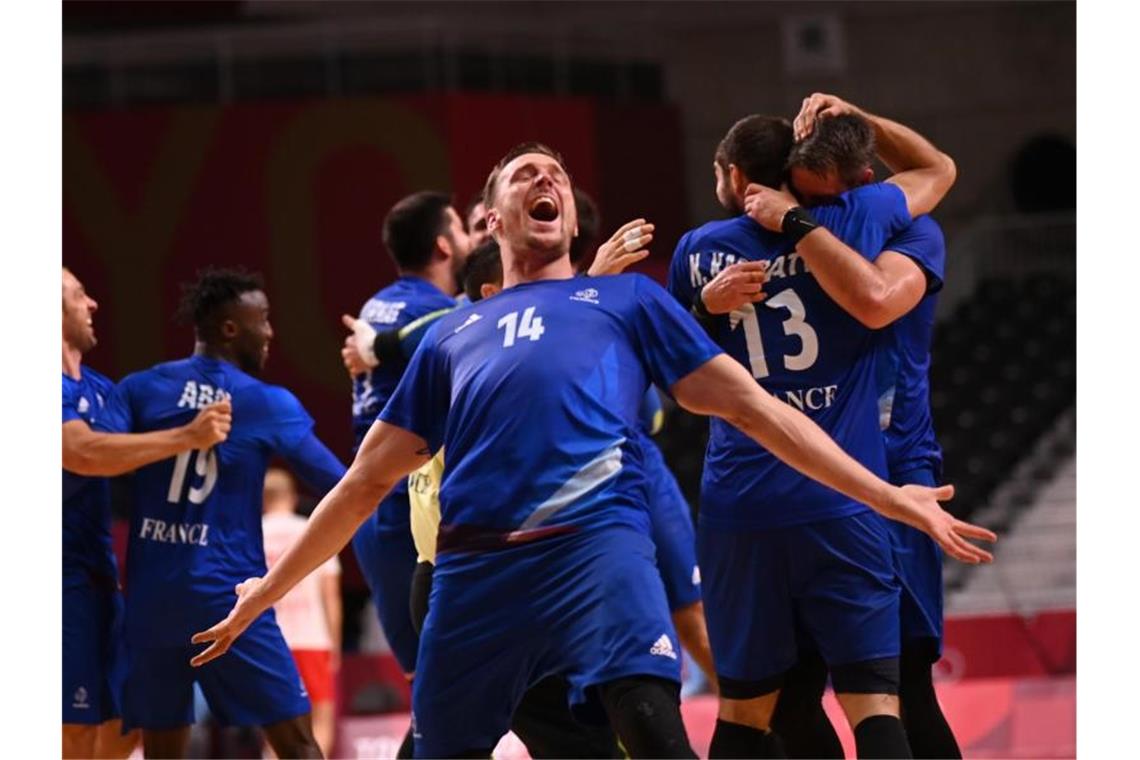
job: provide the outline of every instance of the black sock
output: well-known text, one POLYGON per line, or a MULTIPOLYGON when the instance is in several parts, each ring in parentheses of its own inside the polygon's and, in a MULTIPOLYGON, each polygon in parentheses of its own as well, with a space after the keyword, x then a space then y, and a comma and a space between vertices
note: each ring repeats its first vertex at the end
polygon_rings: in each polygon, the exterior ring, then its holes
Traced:
POLYGON ((931 667, 937 660, 937 642, 932 639, 903 642, 901 665, 900 702, 902 720, 915 758, 945 758, 960 760, 962 754, 938 702, 932 681, 931 667))
POLYGON ((396 755, 397 760, 409 760, 414 757, 414 741, 412 729, 410 725, 399 748, 396 755))
POLYGON ((786 673, 784 681, 771 722, 771 728, 779 737, 789 758, 812 758, 842 760, 844 756, 843 747, 834 728, 822 706, 822 700, 827 678, 827 666, 817 653, 803 653, 795 666, 786 673))
POLYGON ((861 721, 854 730, 858 758, 881 758, 887 760, 912 757, 906 734, 900 719, 889 715, 873 715, 861 721))
POLYGON ((632 676, 603 684, 600 690, 603 703, 612 727, 631 758, 698 758, 689 743, 679 707, 679 686, 673 682, 652 676, 632 676))
POLYGON ((729 722, 718 718, 709 750, 709 757, 730 759, 739 758, 787 758, 780 736, 773 732, 768 732, 745 725, 729 722))

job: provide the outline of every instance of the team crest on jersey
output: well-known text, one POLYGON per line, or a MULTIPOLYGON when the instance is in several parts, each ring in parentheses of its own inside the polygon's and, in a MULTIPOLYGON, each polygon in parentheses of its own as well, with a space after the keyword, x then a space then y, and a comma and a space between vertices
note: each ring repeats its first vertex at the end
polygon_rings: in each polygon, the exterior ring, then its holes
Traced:
POLYGON ((587 288, 576 292, 570 299, 571 300, 595 304, 595 305, 600 303, 598 299, 599 293, 595 288, 587 288))
POLYGON ((87 397, 80 397, 77 406, 78 412, 81 414, 86 414, 90 408, 90 404, 86 398, 87 397))

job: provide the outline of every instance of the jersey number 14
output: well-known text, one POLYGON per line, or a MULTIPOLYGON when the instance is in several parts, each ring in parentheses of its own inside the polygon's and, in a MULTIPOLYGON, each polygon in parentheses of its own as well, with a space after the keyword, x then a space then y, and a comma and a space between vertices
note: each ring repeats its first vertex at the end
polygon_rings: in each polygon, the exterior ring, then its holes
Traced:
POLYGON ((517 311, 506 314, 498 321, 497 326, 505 329, 503 347, 510 347, 514 345, 517 338, 528 338, 532 341, 538 341, 545 332, 541 318, 534 315, 535 307, 531 306, 526 308, 522 313, 521 320, 517 311))

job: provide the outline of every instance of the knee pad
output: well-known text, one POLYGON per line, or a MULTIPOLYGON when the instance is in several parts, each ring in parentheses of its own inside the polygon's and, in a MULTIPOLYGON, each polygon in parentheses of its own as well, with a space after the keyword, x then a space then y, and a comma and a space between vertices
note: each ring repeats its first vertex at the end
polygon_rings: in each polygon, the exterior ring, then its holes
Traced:
POLYGON ((786 673, 781 673, 760 679, 748 680, 729 678, 718 673, 717 680, 721 696, 728 699, 738 700, 753 699, 779 690, 784 686, 786 673))
POLYGON ((612 725, 631 757, 696 758, 688 740, 680 712, 679 685, 669 680, 650 676, 635 676, 619 679, 602 685, 600 691, 603 703, 612 725))
POLYGON ((886 694, 897 695, 899 691, 900 677, 899 657, 891 657, 833 666, 831 670, 832 682, 836 693, 871 694, 886 694))

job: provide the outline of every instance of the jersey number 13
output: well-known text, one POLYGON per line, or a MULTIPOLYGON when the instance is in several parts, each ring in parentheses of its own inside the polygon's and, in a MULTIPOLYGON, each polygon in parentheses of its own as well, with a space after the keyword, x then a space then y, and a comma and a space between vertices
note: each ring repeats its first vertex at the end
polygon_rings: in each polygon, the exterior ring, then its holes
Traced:
MULTIPOLYGON (((819 347, 817 333, 805 320, 806 314, 803 302, 790 287, 765 300, 762 305, 772 308, 786 308, 790 315, 782 324, 785 335, 800 337, 801 349, 799 354, 784 356, 784 367, 790 371, 802 371, 811 367, 818 358, 819 347)), ((743 325, 751 372, 755 379, 762 379, 770 375, 761 338, 757 313, 754 305, 749 302, 731 314, 730 323, 734 330, 739 323, 743 325)))

